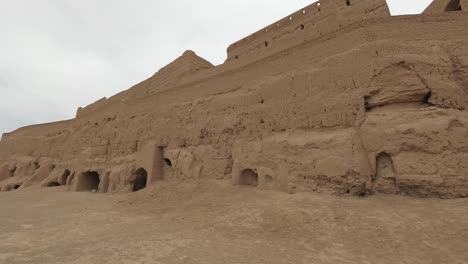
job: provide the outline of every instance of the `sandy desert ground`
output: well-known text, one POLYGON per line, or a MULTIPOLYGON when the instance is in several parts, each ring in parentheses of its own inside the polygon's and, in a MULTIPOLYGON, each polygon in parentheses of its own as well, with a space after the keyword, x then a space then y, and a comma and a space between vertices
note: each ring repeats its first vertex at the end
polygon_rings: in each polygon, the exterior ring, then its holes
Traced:
POLYGON ((423 199, 396 196, 342 197, 319 194, 303 193, 291 195, 284 193, 265 191, 247 187, 234 187, 223 183, 213 182, 199 185, 186 183, 182 184, 164 183, 145 191, 128 194, 108 194, 67 192, 66 187, 45 188, 35 188, 0 194, 0 263, 128 263, 296 263, 423 263, 446 264, 468 263, 468 199, 451 200, 423 199))

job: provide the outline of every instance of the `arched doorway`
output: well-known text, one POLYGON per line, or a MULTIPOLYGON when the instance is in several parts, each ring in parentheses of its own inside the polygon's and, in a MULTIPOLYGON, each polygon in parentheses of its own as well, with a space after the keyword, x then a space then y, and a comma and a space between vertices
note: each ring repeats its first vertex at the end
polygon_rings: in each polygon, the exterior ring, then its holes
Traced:
POLYGON ((242 171, 239 180, 239 184, 241 185, 250 186, 254 186, 254 187, 258 186, 258 174, 254 171, 251 169, 246 169, 242 171))
POLYGON ((146 188, 147 182, 147 173, 145 169, 141 168, 137 170, 136 170, 134 174, 135 175, 135 179, 133 187, 133 192, 136 192, 145 188, 146 188))
POLYGON ((97 192, 99 189, 100 178, 99 174, 95 171, 89 171, 80 174, 78 179, 77 186, 77 191, 90 191, 97 192))

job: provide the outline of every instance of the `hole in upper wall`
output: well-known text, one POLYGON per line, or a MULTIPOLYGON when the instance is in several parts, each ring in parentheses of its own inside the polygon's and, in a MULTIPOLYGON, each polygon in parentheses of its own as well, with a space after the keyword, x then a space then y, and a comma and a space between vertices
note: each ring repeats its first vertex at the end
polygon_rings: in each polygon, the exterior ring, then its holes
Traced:
POLYGON ((15 173, 17 169, 17 167, 14 168, 10 170, 9 169, 10 177, 14 177, 15 175, 15 173))
POLYGON ((450 1, 447 5, 445 9, 445 12, 458 11, 462 11, 462 9, 461 5, 460 0, 454 0, 450 1))
POLYGON ((302 13, 305 14, 306 12, 305 8, 304 10, 303 8, 302 13))
POLYGON ((268 47, 269 44, 268 41, 265 41, 265 47, 268 47))
POLYGON ((369 101, 371 97, 372 96, 366 96, 362 97, 364 98, 364 107, 366 112, 370 111, 372 108, 369 103, 369 101))
POLYGON ((166 158, 164 158, 164 162, 165 166, 170 167, 172 167, 173 166, 171 160, 166 158))
POLYGON ((351 0, 346 0, 346 5, 349 6, 351 5, 351 0))
POLYGON ((66 169, 63 173, 61 177, 61 179, 62 185, 66 185, 68 178, 69 177, 71 173, 70 170, 66 169))
POLYGON ((429 91, 424 97, 421 103, 421 106, 424 107, 432 106, 433 104, 430 102, 432 97, 432 91, 429 91))
POLYGON ((34 162, 33 165, 34 170, 38 170, 40 167, 39 163, 38 162, 34 162))

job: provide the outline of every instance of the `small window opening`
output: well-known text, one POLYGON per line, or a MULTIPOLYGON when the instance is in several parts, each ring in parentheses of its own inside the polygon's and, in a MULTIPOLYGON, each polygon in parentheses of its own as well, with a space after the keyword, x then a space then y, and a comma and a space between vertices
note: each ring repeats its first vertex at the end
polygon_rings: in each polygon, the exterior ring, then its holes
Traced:
POLYGON ((265 47, 268 47, 269 44, 268 41, 265 41, 265 47))
POLYGON ((61 180, 62 185, 66 185, 68 178, 70 175, 71 174, 70 170, 67 169, 67 171, 66 169, 62 175, 61 180))
POLYGON ((301 30, 304 30, 305 28, 305 27, 302 23, 300 26, 301 30))
POLYGON ((170 159, 164 158, 164 162, 165 166, 170 167, 172 167, 172 163, 170 159))
POLYGON ((346 0, 347 7, 348 6, 352 5, 351 4, 351 0, 346 0))
POLYGON ((372 108, 369 103, 369 101, 371 97, 369 96, 364 96, 364 107, 366 111, 367 112, 371 110, 372 110, 372 108))
POLYGON ((9 170, 10 176, 10 177, 14 177, 15 175, 15 173, 17 169, 17 167, 13 168, 15 169, 9 170))
POLYGON ((61 186, 58 181, 52 181, 54 182, 49 182, 47 185, 47 187, 56 187, 61 186))
POLYGON ((427 107, 432 106, 432 103, 430 101, 432 96, 432 92, 431 91, 425 96, 424 97, 421 103, 422 108, 423 107, 427 107))

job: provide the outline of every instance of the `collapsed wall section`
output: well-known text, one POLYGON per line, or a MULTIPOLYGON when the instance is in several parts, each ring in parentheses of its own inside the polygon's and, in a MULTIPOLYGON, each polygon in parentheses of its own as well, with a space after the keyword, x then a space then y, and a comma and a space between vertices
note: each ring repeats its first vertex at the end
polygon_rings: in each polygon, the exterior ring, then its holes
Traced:
POLYGON ((323 0, 312 4, 280 20, 229 46, 227 50, 228 61, 248 58, 259 54, 268 55, 304 42, 338 30, 354 23, 370 18, 375 18, 389 16, 391 15, 385 0, 323 0))

